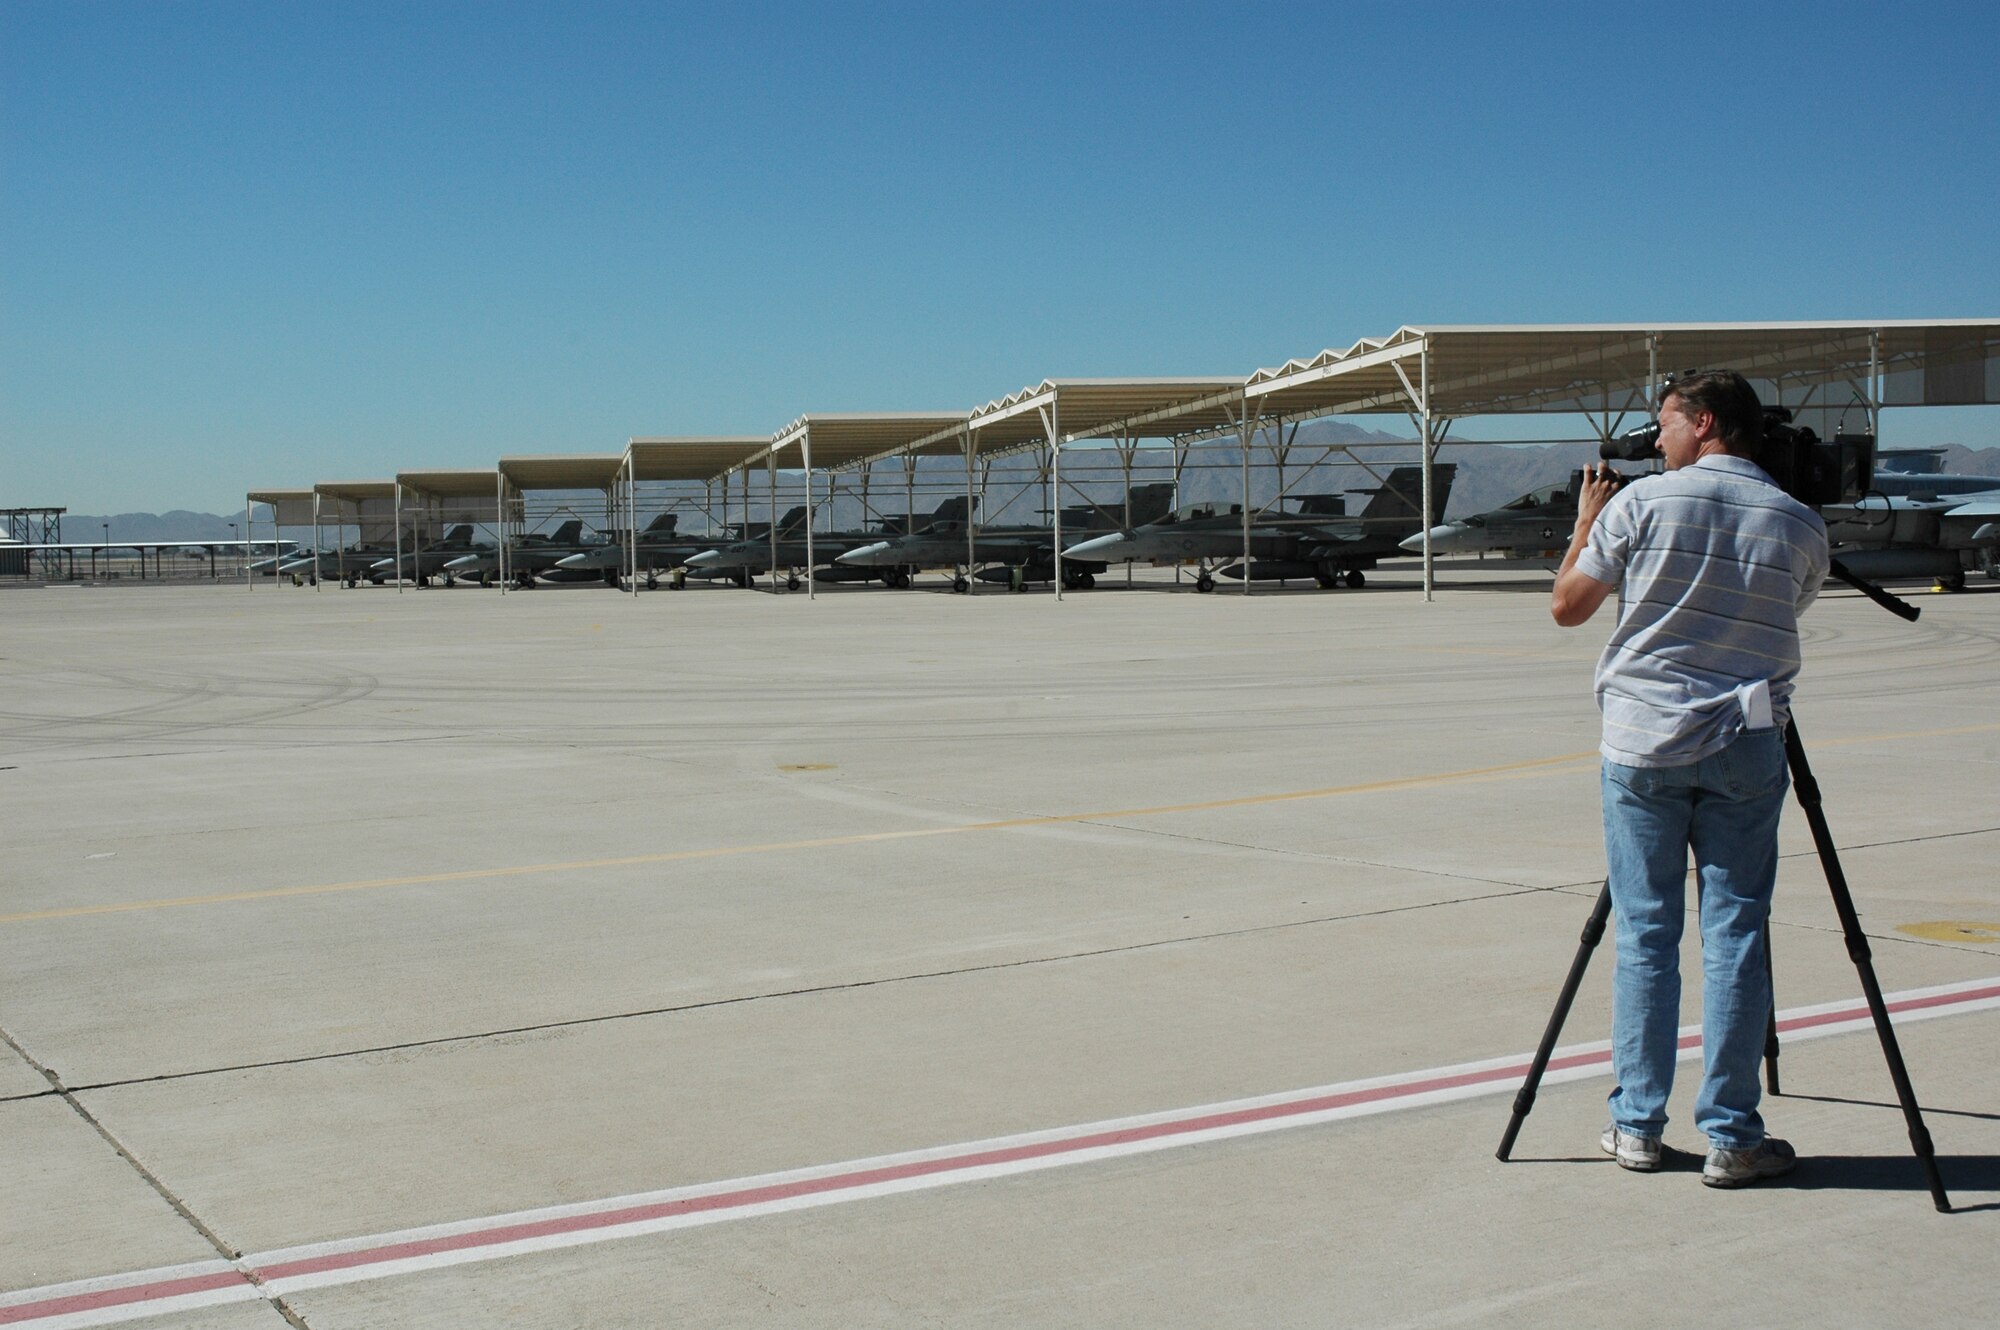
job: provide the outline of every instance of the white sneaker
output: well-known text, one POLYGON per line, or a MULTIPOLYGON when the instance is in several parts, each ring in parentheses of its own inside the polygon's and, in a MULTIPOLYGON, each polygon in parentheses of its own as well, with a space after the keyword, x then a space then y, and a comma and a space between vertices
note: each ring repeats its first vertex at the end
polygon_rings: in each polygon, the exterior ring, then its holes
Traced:
POLYGON ((1661 1166, 1664 1150, 1662 1138, 1627 1132, 1614 1123, 1606 1127, 1601 1138, 1601 1147, 1606 1154, 1612 1155, 1620 1166, 1629 1170, 1646 1172, 1657 1171, 1661 1166))
POLYGON ((1768 1136, 1756 1146, 1744 1151, 1713 1146, 1705 1159, 1702 1182, 1712 1187, 1733 1188, 1762 1179, 1781 1176, 1790 1172, 1796 1166, 1796 1155, 1792 1146, 1783 1140, 1768 1136))

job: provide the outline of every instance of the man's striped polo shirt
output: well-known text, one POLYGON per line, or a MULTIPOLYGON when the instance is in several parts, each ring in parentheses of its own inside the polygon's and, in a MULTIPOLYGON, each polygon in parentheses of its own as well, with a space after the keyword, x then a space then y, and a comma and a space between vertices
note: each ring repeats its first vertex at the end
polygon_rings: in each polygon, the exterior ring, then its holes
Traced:
POLYGON ((1629 767, 1689 765, 1725 747, 1745 729, 1746 711, 1761 723, 1783 724, 1800 659, 1797 616, 1816 596, 1828 570, 1825 526, 1816 514, 1780 490, 1754 462, 1731 455, 1711 455, 1676 471, 1636 479, 1615 495, 1602 511, 1575 566, 1586 576, 1621 589, 1618 622, 1596 670, 1596 690, 1603 721, 1601 752, 1609 760, 1629 767), (1768 687, 1770 722, 1762 720, 1761 683, 1768 687))

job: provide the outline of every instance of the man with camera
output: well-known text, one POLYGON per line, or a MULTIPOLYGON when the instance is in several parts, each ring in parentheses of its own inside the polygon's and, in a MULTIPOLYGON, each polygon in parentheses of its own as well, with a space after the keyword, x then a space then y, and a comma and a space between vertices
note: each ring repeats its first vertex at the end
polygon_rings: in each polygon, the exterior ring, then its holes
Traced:
POLYGON ((1603 818, 1616 933, 1611 1120, 1601 1143, 1622 1167, 1646 1172, 1660 1168, 1679 1021, 1679 958, 1689 851, 1696 863, 1703 962, 1703 1076, 1695 1107, 1695 1124, 1710 1140, 1702 1180, 1727 1188, 1791 1171, 1794 1150, 1764 1131, 1758 1070, 1772 1001, 1766 931, 1777 862, 1777 827, 1789 784, 1782 730, 1800 658, 1797 616, 1816 596, 1829 568, 1824 525, 1814 511, 1782 491, 1752 458, 1765 430, 1762 406, 1743 376, 1723 370, 1670 380, 1659 406, 1657 443, 1668 471, 1627 483, 1607 466, 1591 467, 1582 486, 1576 530, 1555 582, 1551 610, 1559 626, 1582 625, 1618 589, 1617 624, 1596 670, 1596 691, 1602 718, 1603 818))

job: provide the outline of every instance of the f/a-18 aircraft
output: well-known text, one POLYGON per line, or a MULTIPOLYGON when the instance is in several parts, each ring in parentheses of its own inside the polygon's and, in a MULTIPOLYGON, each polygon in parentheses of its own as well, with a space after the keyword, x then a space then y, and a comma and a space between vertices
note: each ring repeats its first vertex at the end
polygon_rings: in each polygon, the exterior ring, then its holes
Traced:
MULTIPOLYGON (((968 509, 966 496, 954 496, 943 501, 931 514, 883 516, 872 530, 813 532, 811 557, 815 559, 814 577, 827 582, 881 580, 892 586, 909 586, 909 571, 904 565, 870 566, 840 563, 840 556, 855 549, 882 543, 885 539, 963 519, 968 509)), ((794 508, 778 524, 775 558, 770 533, 699 552, 685 560, 690 576, 729 580, 748 588, 755 576, 778 569, 787 570, 787 588, 797 589, 808 560, 805 508, 794 508)))
POLYGON ((1853 574, 1871 580, 1931 576, 1946 590, 1963 590, 1969 566, 1982 566, 1989 577, 2000 577, 2000 477, 1949 473, 1935 470, 1943 458, 1940 449, 1908 449, 1881 452, 1871 492, 1855 504, 1826 506, 1822 512, 1833 554, 1853 574))
MULTIPOLYGON (((642 571, 649 588, 658 585, 658 574, 683 566, 694 556, 733 542, 769 535, 768 522, 731 523, 720 535, 697 535, 677 533, 677 514, 661 513, 635 537, 637 567, 642 571)), ((563 573, 597 573, 613 584, 629 555, 624 542, 614 538, 610 543, 592 546, 558 560, 554 568, 563 573)), ((793 520, 803 519, 803 507, 795 510, 793 520)))
MULTIPOLYGON (((953 590, 969 590, 966 523, 961 519, 934 523, 924 530, 853 549, 838 558, 837 566, 898 575, 892 585, 908 586, 911 574, 927 568, 953 569, 953 590)), ((971 577, 1018 588, 1051 580, 1054 573, 1054 524, 975 526, 971 539, 971 577)), ((1116 527, 1114 508, 1086 504, 1062 509, 1061 524, 1066 543, 1063 557, 1065 586, 1086 590, 1109 565, 1100 560, 1071 558, 1075 543, 1116 527)), ((1136 525, 1154 520, 1169 510, 1175 488, 1169 481, 1134 486, 1129 495, 1129 520, 1136 525)))
MULTIPOLYGON (((1583 471, 1573 471, 1567 482, 1545 486, 1529 492, 1493 510, 1431 527, 1431 548, 1435 555, 1454 555, 1495 553, 1512 560, 1562 556, 1575 524, 1583 471)), ((1401 542, 1401 550, 1421 554, 1424 547, 1423 533, 1419 531, 1401 542)))
POLYGON ((400 566, 395 556, 377 561, 369 571, 388 577, 407 576, 420 586, 427 585, 432 576, 444 572, 450 562, 471 552, 494 548, 490 544, 474 540, 474 527, 470 524, 461 524, 452 527, 434 543, 414 549, 415 541, 408 541, 401 553, 400 566))
MULTIPOLYGON (((510 539, 507 549, 508 570, 521 587, 531 586, 536 575, 554 567, 558 560, 583 549, 581 519, 564 521, 553 533, 527 533, 510 539)), ((500 566, 501 551, 496 547, 485 547, 447 561, 442 569, 448 584, 461 577, 475 578, 481 586, 490 585, 500 566)))
MULTIPOLYGON (((1348 517, 1341 495, 1296 495, 1297 509, 1276 509, 1250 516, 1248 576, 1254 580, 1315 578, 1322 587, 1365 585, 1365 572, 1385 557, 1394 557, 1405 533, 1421 527, 1422 467, 1406 466, 1393 468, 1381 486, 1350 491, 1371 496, 1361 513, 1348 517)), ((1197 566, 1196 590, 1212 591, 1215 574, 1243 578, 1244 516, 1241 505, 1210 502, 1185 506, 1150 524, 1087 541, 1065 550, 1065 558, 1171 565, 1192 562, 1197 566)), ((1433 508, 1441 511, 1448 497, 1456 467, 1443 463, 1434 467, 1433 508)))
POLYGON ((386 559, 393 564, 395 549, 394 543, 377 540, 329 551, 310 551, 277 566, 278 574, 311 579, 340 578, 345 586, 352 587, 364 578, 376 585, 381 585, 389 574, 374 565, 386 559))

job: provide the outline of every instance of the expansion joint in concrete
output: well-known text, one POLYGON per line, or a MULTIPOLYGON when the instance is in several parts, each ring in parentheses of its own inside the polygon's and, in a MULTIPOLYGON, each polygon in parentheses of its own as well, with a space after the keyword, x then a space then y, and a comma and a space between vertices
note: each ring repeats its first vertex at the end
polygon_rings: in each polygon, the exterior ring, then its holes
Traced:
MULTIPOLYGON (((262 1288, 254 1269, 242 1262, 243 1253, 233 1248, 128 1147, 63 1082, 59 1073, 39 1060, 8 1031, 0 1027, 0 1040, 51 1085, 50 1093, 59 1098, 192 1229, 224 1260, 232 1264, 250 1281, 262 1288)), ((263 1299, 295 1330, 313 1330, 307 1321, 278 1295, 264 1290, 263 1299)))

